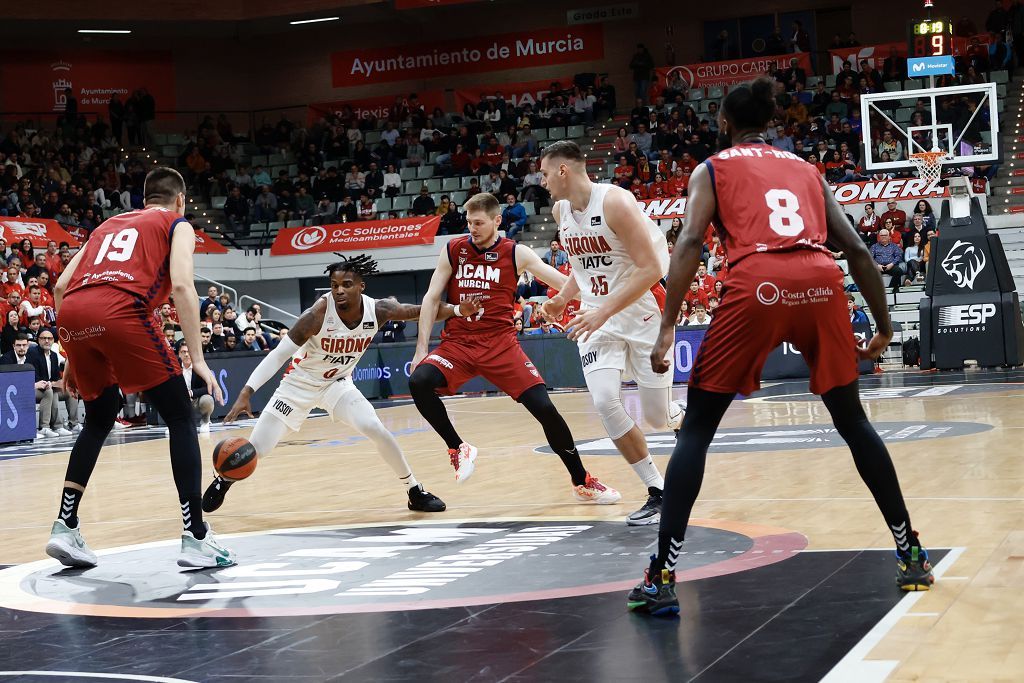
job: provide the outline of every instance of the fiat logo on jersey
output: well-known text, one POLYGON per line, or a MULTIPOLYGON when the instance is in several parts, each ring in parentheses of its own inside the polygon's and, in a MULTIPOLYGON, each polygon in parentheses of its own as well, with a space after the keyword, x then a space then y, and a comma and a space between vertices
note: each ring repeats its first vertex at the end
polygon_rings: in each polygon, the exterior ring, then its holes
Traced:
POLYGON ((756 295, 759 302, 765 305, 772 305, 778 302, 781 296, 778 286, 770 282, 764 282, 757 286, 756 295))
POLYGON ((298 231, 292 238, 291 243, 294 248, 298 250, 307 250, 317 246, 322 243, 327 239, 327 231, 323 227, 317 226, 312 227, 308 227, 298 231))

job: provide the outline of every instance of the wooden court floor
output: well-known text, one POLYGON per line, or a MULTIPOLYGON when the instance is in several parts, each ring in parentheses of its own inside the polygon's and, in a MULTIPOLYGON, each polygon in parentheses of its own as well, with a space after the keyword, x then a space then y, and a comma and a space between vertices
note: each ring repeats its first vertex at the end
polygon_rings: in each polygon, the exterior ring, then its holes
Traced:
MULTIPOLYGON (((889 443, 913 521, 927 547, 952 549, 932 592, 907 597, 856 646, 863 662, 893 662, 888 680, 1024 680, 1024 439, 1024 372, 963 374, 888 373, 863 379, 869 415, 874 422, 891 423, 893 434, 937 431, 934 438, 899 438, 889 443), (955 435, 963 424, 976 425, 974 433, 955 435)), ((260 464, 252 478, 233 487, 223 509, 207 518, 219 534, 340 525, 404 523, 414 520, 532 518, 621 520, 644 501, 645 491, 621 457, 601 454, 602 429, 585 392, 553 394, 581 447, 587 469, 624 494, 622 504, 602 508, 574 503, 568 479, 556 456, 535 452, 544 437, 526 411, 506 397, 477 396, 454 399, 447 404, 461 436, 481 449, 473 479, 457 486, 441 443, 409 403, 379 409, 383 421, 396 435, 421 483, 448 503, 448 512, 430 516, 408 512, 403 491, 368 441, 323 417, 314 418, 260 464)), ((726 520, 789 529, 807 537, 806 551, 888 549, 892 541, 845 448, 820 446, 802 430, 830 424, 824 406, 806 393, 806 382, 769 385, 751 399, 736 401, 722 423, 736 447, 712 451, 694 516, 704 520, 726 520)), ((180 525, 164 439, 105 448, 80 510, 85 536, 94 550, 176 538, 180 525)), ((44 560, 43 548, 57 507, 68 451, 0 460, 0 566, 44 560)), ((219 431, 201 440, 208 482, 213 444, 229 435, 248 435, 249 427, 219 431)), ((639 401, 627 391, 627 410, 638 417, 639 401)), ((668 455, 654 455, 663 472, 668 455)), ((691 618, 684 603, 681 621, 691 618)), ((636 560, 637 578, 645 562, 636 560)), ((856 600, 842 609, 857 610, 856 600)), ((579 572, 588 571, 581 557, 579 572)))

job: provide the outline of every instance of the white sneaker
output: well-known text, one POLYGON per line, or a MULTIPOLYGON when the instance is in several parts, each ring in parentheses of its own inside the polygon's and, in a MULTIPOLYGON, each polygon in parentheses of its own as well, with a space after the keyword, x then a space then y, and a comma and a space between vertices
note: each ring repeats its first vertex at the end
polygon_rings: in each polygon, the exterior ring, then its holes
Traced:
POLYGON ((69 567, 76 567, 85 568, 97 566, 97 558, 95 554, 86 544, 80 532, 80 528, 71 529, 61 520, 56 520, 52 525, 50 538, 44 551, 51 557, 58 560, 62 564, 69 567))
POLYGON ((677 432, 681 426, 685 412, 685 403, 672 401, 669 405, 668 424, 669 428, 677 432))
POLYGON ((62 437, 71 436, 75 433, 74 432, 65 428, 66 427, 60 426, 56 431, 57 435, 62 437))
POLYGON ((46 437, 45 436, 42 432, 37 432, 35 438, 36 440, 40 440, 46 437))
POLYGON ((573 487, 573 494, 576 500, 584 503, 605 504, 614 504, 621 500, 621 494, 616 490, 604 485, 588 473, 586 479, 585 484, 573 487))
POLYGON ((198 540, 187 530, 182 533, 181 540, 181 552, 176 563, 181 567, 194 568, 221 568, 234 566, 236 561, 232 552, 221 545, 210 528, 208 522, 204 522, 207 532, 204 539, 198 540))
POLYGON ((45 438, 53 438, 58 436, 58 432, 55 431, 45 426, 40 432, 45 438))
POLYGON ((83 425, 81 424, 76 424, 72 427, 71 431, 75 434, 76 434, 80 433, 83 429, 83 425))
POLYGON ((211 426, 210 422, 202 422, 198 428, 198 433, 203 434, 209 434, 211 430, 211 426))
POLYGON ((455 477, 456 483, 461 483, 467 480, 473 473, 475 469, 474 462, 479 451, 476 447, 466 443, 462 443, 458 450, 450 449, 448 451, 451 463, 455 470, 455 477))

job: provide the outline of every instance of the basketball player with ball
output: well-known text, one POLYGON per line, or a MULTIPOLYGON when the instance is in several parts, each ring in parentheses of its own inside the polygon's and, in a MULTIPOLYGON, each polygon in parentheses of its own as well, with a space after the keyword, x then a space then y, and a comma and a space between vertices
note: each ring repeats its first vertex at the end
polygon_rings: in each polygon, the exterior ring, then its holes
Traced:
MULTIPOLYGON (((244 413, 252 417, 251 396, 299 352, 304 354, 284 377, 257 421, 249 440, 259 458, 268 455, 289 430, 298 431, 311 410, 318 407, 327 411, 332 421, 344 421, 374 442, 386 463, 392 468, 408 495, 408 508, 415 511, 438 512, 445 510, 445 504, 417 482, 394 436, 385 428, 368 400, 359 392, 350 376, 380 327, 389 320, 418 320, 421 306, 400 303, 391 298, 376 300, 364 294, 365 279, 377 272, 376 263, 366 254, 335 263, 327 267, 331 290, 305 311, 276 348, 269 353, 254 370, 224 420, 228 424, 244 413)), ((233 483, 230 472, 222 471, 207 489, 202 502, 204 512, 213 512, 222 505, 227 492, 233 483)), ((445 305, 438 310, 436 320, 477 314, 480 307, 476 297, 464 300, 459 306, 445 305)), ((238 447, 222 442, 217 448, 227 462, 238 447)))

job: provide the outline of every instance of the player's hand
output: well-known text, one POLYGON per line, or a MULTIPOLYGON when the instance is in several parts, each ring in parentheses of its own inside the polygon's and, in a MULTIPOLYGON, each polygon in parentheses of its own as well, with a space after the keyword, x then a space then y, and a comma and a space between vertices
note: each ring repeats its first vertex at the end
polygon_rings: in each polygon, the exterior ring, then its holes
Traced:
POLYGON ((674 340, 674 330, 670 329, 660 331, 658 337, 651 354, 651 360, 652 368, 655 373, 662 374, 666 373, 670 369, 671 365, 668 359, 669 350, 674 340))
POLYGON ((429 351, 425 350, 421 350, 417 348, 416 352, 414 354, 411 365, 411 369, 414 370, 418 367, 427 356, 429 351))
POLYGON ((250 399, 253 393, 252 389, 246 384, 241 391, 224 419, 224 424, 228 424, 233 422, 243 413, 252 419, 253 415, 250 399))
POLYGON ((206 363, 203 361, 193 364, 193 372, 201 378, 206 384, 209 394, 214 397, 215 401, 221 405, 225 404, 220 385, 216 381, 213 372, 206 363))
POLYGON ((550 322, 555 322, 561 319, 567 303, 559 294, 550 298, 541 305, 540 310, 542 317, 550 322))
POLYGON ((876 360, 883 354, 892 338, 892 334, 884 334, 880 332, 876 332, 866 345, 858 345, 857 350, 858 357, 862 360, 876 360))
POLYGON ((463 317, 470 317, 477 314, 483 307, 482 303, 483 299, 483 295, 480 293, 475 293, 469 295, 461 301, 458 307, 463 317))
POLYGON ((65 367, 62 381, 65 392, 75 399, 80 398, 74 374, 69 371, 68 365, 65 365, 65 367))
POLYGON ((608 317, 600 308, 595 308, 582 311, 575 316, 567 325, 567 329, 571 328, 568 337, 571 341, 587 341, 591 335, 599 329, 607 321, 608 317))

